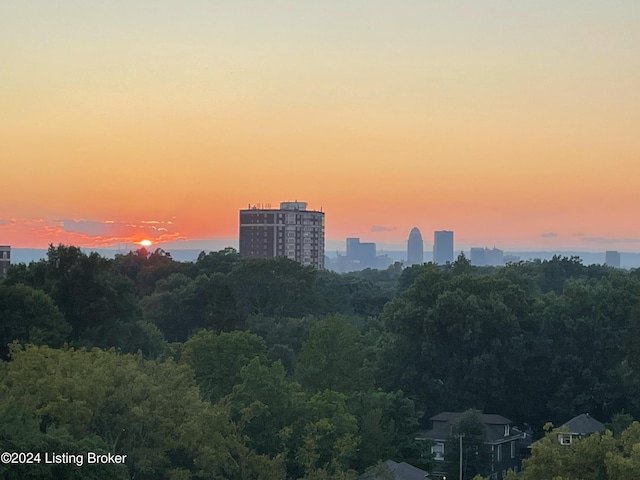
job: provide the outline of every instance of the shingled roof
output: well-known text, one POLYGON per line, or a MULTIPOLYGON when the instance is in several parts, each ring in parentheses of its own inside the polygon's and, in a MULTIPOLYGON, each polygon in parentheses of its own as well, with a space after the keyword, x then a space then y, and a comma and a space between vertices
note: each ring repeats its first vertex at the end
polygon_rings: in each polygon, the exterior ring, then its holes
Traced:
POLYGON ((587 435, 591 433, 605 431, 605 425, 592 417, 587 413, 583 413, 573 418, 561 426, 566 427, 570 433, 580 435, 587 435))
MULTIPOLYGON (((515 438, 523 437, 522 432, 516 428, 505 429, 505 426, 511 426, 512 421, 498 414, 481 414, 482 420, 486 429, 486 441, 489 443, 500 443, 510 441, 515 438)), ((444 442, 451 437, 451 428, 462 414, 461 412, 442 412, 430 418, 432 425, 430 430, 418 432, 416 439, 421 440, 427 439, 444 442)))
POLYGON ((399 463, 392 460, 387 460, 384 464, 377 466, 360 476, 359 479, 364 480, 379 480, 383 479, 404 480, 430 480, 427 472, 404 462, 399 463))

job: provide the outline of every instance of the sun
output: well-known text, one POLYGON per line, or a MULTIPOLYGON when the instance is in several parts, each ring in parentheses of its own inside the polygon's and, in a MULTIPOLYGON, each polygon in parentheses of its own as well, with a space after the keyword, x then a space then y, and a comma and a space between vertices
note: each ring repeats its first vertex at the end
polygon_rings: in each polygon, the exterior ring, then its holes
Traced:
POLYGON ((147 247, 152 245, 152 242, 149 240, 148 239, 144 239, 139 242, 140 245, 147 247))

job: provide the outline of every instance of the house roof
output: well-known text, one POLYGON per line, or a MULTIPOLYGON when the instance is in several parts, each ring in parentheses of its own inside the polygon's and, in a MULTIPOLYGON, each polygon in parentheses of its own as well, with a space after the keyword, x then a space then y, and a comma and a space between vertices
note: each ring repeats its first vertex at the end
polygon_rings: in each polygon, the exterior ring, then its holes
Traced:
MULTIPOLYGON (((494 414, 482 414, 482 418, 484 423, 488 425, 502 425, 514 423, 512 421, 500 415, 494 414)), ((453 422, 459 418, 463 414, 460 412, 442 412, 438 414, 429 419, 435 422, 453 422)))
POLYGON ((358 479, 365 480, 385 480, 389 479, 398 480, 429 480, 428 472, 424 471, 405 462, 398 463, 392 460, 388 460, 382 464, 361 475, 358 479), (388 476, 390 472, 392 476, 388 476))
MULTIPOLYGON (((482 419, 486 429, 486 442, 495 444, 514 439, 523 436, 522 432, 514 427, 509 429, 509 434, 505 436, 505 425, 511 425, 512 421, 500 415, 494 414, 482 414, 482 419)), ((442 412, 430 418, 433 427, 429 430, 419 432, 416 437, 418 439, 428 439, 438 441, 447 441, 451 435, 451 427, 462 414, 459 412, 442 412)))
POLYGON ((573 418, 561 426, 566 427, 570 433, 581 435, 586 435, 591 433, 604 431, 605 425, 592 417, 587 413, 583 413, 573 418))

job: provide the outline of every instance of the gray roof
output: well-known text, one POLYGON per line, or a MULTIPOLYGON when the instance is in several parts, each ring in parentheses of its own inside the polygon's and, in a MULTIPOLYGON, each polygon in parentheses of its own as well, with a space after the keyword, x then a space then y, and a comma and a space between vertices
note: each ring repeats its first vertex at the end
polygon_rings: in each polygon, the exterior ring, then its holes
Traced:
POLYGON ((405 462, 398 463, 392 460, 387 460, 386 462, 371 469, 359 477, 362 480, 429 480, 428 472, 424 471, 405 462))
MULTIPOLYGON (((488 425, 502 425, 514 423, 512 421, 500 415, 494 414, 482 414, 482 418, 484 423, 488 425)), ((463 414, 460 412, 442 412, 430 418, 430 420, 435 421, 439 421, 454 422, 463 414)))
POLYGON ((592 417, 587 413, 583 413, 571 419, 562 426, 568 428, 570 433, 581 435, 585 435, 596 432, 600 432, 605 430, 605 425, 592 417))
MULTIPOLYGON (((522 432, 514 427, 510 427, 509 435, 504 435, 505 431, 504 426, 512 424, 512 421, 500 415, 494 414, 482 414, 482 419, 486 429, 486 442, 493 444, 501 443, 507 441, 523 436, 522 432)), ((419 439, 428 439, 438 441, 447 441, 451 435, 451 427, 462 414, 459 412, 442 412, 430 418, 432 422, 432 429, 425 431, 420 431, 415 438, 419 439)))

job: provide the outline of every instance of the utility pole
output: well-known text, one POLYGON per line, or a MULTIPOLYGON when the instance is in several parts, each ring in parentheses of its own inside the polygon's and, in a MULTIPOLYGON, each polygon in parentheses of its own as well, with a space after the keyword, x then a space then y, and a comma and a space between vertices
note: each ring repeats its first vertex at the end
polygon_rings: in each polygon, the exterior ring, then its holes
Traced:
POLYGON ((463 453, 462 455, 463 447, 463 440, 464 434, 462 433, 460 434, 459 435, 459 480, 463 480, 463 453))

